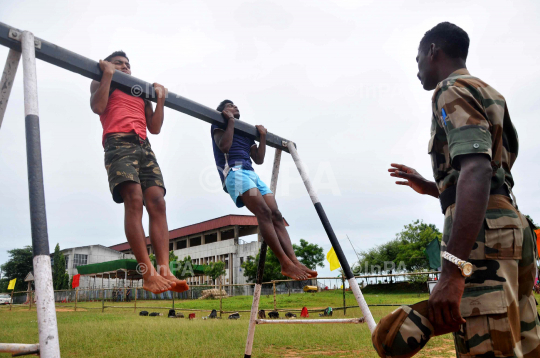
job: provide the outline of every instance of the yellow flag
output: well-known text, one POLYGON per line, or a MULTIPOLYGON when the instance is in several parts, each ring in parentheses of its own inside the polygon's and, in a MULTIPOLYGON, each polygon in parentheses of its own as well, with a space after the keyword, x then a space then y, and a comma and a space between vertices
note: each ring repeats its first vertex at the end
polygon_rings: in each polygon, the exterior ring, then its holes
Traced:
POLYGON ((328 253, 326 257, 328 261, 330 264, 330 270, 332 271, 339 268, 340 266, 340 264, 337 256, 335 252, 333 246, 328 253))
POLYGON ((16 281, 16 278, 11 280, 10 281, 7 289, 10 290, 14 290, 16 281))

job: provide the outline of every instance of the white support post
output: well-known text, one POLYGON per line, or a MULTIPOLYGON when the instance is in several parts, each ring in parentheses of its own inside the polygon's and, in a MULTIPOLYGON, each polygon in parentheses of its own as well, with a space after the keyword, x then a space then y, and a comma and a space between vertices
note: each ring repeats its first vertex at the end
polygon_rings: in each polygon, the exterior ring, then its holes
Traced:
POLYGON ((39 125, 37 84, 34 35, 26 30, 22 35, 22 45, 25 115, 28 171, 33 251, 33 263, 35 279, 35 288, 40 350, 40 356, 47 358, 54 357, 60 357, 60 351, 57 324, 49 249, 45 205, 39 125))
POLYGON ((355 318, 351 319, 289 319, 281 320, 277 319, 275 320, 260 319, 256 320, 256 324, 337 324, 335 323, 344 324, 355 324, 364 323, 364 318, 355 318))
MULTIPOLYGON (((255 329, 258 312, 260 297, 262 286, 262 280, 264 268, 264 262, 266 255, 267 244, 264 241, 261 246, 260 258, 257 276, 257 281, 254 289, 253 300, 251 311, 245 350, 244 358, 251 358, 252 350, 254 339, 255 329)), ((270 188, 275 195, 276 190, 282 151, 276 148, 273 167, 270 188)))
POLYGON ((21 53, 10 48, 7 58, 3 73, 0 82, 0 127, 1 127, 6 109, 15 77, 20 59, 21 53))
POLYGON ((13 355, 22 355, 39 354, 40 348, 39 344, 22 344, 4 343, 0 343, 0 353, 10 353, 13 355))

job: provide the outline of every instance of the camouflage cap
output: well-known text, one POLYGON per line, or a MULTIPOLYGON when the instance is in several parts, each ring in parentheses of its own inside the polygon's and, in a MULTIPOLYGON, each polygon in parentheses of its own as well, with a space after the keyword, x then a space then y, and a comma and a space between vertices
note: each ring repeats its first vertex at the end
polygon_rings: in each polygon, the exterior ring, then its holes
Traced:
POLYGON ((372 334, 372 341, 375 348, 380 357, 385 358, 389 357, 396 358, 408 358, 413 356, 424 347, 430 338, 434 336, 434 328, 427 318, 428 314, 428 300, 409 306, 402 306, 385 317, 379 322, 372 334))

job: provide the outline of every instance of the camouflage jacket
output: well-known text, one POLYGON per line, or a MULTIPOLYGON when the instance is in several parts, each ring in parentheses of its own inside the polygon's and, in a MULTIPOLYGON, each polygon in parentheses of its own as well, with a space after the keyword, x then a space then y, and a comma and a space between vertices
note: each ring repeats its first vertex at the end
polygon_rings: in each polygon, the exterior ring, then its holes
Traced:
POLYGON ((518 138, 517 133, 511 121, 505 99, 499 92, 481 80, 470 75, 467 69, 463 68, 456 71, 437 85, 432 98, 432 115, 431 138, 429 144, 428 152, 431 156, 434 178, 440 193, 457 183, 460 171, 454 160, 457 156, 476 153, 481 153, 489 156, 493 172, 491 183, 491 190, 499 189, 505 182, 512 188, 514 184, 511 173, 511 169, 518 153, 518 138))

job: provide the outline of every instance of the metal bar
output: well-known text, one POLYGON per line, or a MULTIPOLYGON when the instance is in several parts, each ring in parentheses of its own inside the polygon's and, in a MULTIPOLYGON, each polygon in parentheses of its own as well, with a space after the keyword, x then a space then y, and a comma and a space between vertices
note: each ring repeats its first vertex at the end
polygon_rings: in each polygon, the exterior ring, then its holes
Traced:
MULTIPOLYGON (((249 325, 244 358, 249 358, 251 357, 254 338, 256 321, 258 310, 263 277, 264 271, 264 267, 267 249, 267 245, 263 237, 263 244, 262 242, 259 258, 259 262, 257 272, 257 282, 255 287, 249 325)), ((274 159, 270 188, 275 195, 277 187, 277 183, 282 152, 280 149, 276 149, 274 159)))
POLYGON ((33 263, 35 279, 35 285, 39 338, 42 357, 60 357, 60 352, 52 277, 47 226, 42 165, 38 108, 37 83, 34 43, 34 37, 32 33, 25 31, 22 36, 23 77, 24 87, 25 115, 28 175, 33 256, 33 263))
POLYGON ((363 318, 356 318, 352 319, 304 319, 274 320, 268 320, 260 319, 262 320, 257 319, 256 322, 258 324, 337 324, 335 323, 341 324, 345 324, 349 323, 354 324, 364 323, 365 319, 363 318))
POLYGON ((26 344, 6 343, 0 343, 0 353, 4 353, 21 354, 19 353, 27 354, 31 354, 35 352, 39 352, 40 346, 39 344, 26 344))
MULTIPOLYGON (((36 49, 36 58, 99 82, 102 76, 98 63, 85 57, 43 40, 36 38, 40 47, 36 49)), ((204 121, 225 128, 226 124, 220 113, 213 109, 170 92, 165 102, 166 107, 176 110, 204 121)), ((155 102, 156 96, 152 84, 116 70, 112 80, 112 86, 155 102)), ((21 44, 17 38, 21 31, 6 24, 0 22, 0 44, 20 52, 21 44)), ((235 121, 235 133, 243 135, 259 141, 259 132, 254 126, 242 121, 235 121)), ((287 151, 286 144, 287 140, 269 132, 266 137, 266 145, 287 151)))
POLYGON ((332 245, 346 277, 349 281, 352 290, 366 320, 370 331, 373 332, 376 326, 375 322, 367 304, 360 290, 337 238, 323 208, 320 202, 316 192, 310 181, 309 177, 303 163, 300 158, 293 142, 288 143, 289 152, 293 158, 295 164, 298 170, 323 226, 332 245))
POLYGON ((0 81, 0 127, 1 127, 13 84, 17 70, 21 55, 21 52, 11 49, 10 50, 7 57, 6 63, 0 81))

